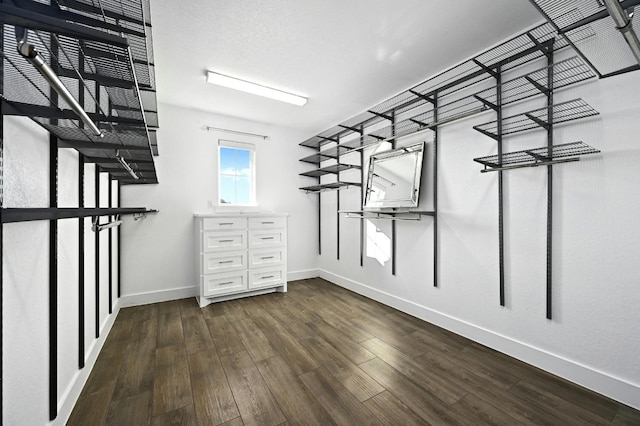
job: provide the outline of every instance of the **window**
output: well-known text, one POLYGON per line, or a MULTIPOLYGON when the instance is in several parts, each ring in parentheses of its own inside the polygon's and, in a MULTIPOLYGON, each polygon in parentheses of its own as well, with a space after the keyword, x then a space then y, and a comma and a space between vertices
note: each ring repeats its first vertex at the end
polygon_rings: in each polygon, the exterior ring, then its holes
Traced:
POLYGON ((219 162, 218 184, 220 205, 256 205, 255 188, 255 145, 251 144, 224 140, 219 140, 219 150, 218 154, 219 162))

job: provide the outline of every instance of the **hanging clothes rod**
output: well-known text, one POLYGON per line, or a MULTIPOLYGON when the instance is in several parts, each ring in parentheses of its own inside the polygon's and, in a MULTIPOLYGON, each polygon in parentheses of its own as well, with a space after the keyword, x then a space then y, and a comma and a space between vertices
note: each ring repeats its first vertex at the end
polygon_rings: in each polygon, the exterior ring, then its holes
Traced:
POLYGON ((98 217, 94 216, 92 220, 92 226, 91 228, 93 232, 98 232, 107 229, 116 227, 121 225, 123 223, 118 214, 115 221, 113 221, 101 224, 98 221, 98 217))
POLYGON ((48 81, 51 86, 57 93, 79 117, 93 133, 97 137, 104 137, 104 134, 84 110, 83 108, 69 91, 52 69, 47 63, 44 57, 35 49, 34 45, 28 43, 28 29, 16 26, 15 31, 16 35, 18 52, 35 67, 38 72, 48 81))
POLYGON ((241 131, 234 130, 209 126, 205 126, 206 130, 209 131, 217 131, 234 134, 249 136, 258 137, 263 139, 264 140, 269 140, 270 138, 269 136, 252 133, 241 131))

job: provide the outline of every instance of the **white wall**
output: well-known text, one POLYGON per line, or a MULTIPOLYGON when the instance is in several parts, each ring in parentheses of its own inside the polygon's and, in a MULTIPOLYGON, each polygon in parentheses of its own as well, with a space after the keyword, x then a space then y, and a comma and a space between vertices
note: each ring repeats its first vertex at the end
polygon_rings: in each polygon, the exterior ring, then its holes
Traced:
MULTIPOLYGON (((94 303, 95 269, 94 233, 90 230, 92 220, 88 217, 85 221, 85 349, 86 367, 78 370, 78 315, 79 303, 78 294, 79 266, 78 219, 58 220, 58 366, 57 385, 58 417, 54 422, 49 421, 49 221, 43 221, 3 224, 3 352, 3 424, 22 425, 64 424, 86 380, 103 342, 116 315, 108 315, 105 307, 101 313, 101 338, 96 340, 94 331, 95 317, 94 303)), ((49 207, 49 134, 27 118, 4 117, 4 207, 49 207)), ((78 207, 78 153, 70 149, 60 149, 58 165, 58 207, 78 207)), ((85 165, 85 207, 95 207, 94 171, 95 165, 85 165)), ((101 265, 109 258, 105 247, 100 256, 101 265)), ((102 198, 107 196, 107 183, 101 189, 102 198)), ((100 284, 103 292, 108 291, 103 277, 100 284)))
MULTIPOLYGON (((48 294, 49 248, 48 244, 49 226, 47 222, 3 224, 3 381, 3 424, 26 424, 41 425, 48 423, 48 294)), ((4 117, 4 207, 49 207, 48 147, 48 137, 45 131, 24 118, 4 117)))
POLYGON ((122 282, 123 304, 137 304, 186 297, 195 296, 198 280, 195 275, 194 230, 193 213, 210 211, 217 198, 217 146, 219 138, 230 140, 250 142, 256 144, 257 172, 257 198, 261 210, 288 213, 289 239, 288 263, 289 280, 317 275, 317 224, 317 197, 309 197, 297 189, 301 181, 297 175, 305 169, 298 159, 307 152, 297 144, 303 139, 299 132, 263 124, 186 109, 166 104, 159 104, 161 121, 158 133, 159 155, 155 160, 159 185, 127 185, 122 188, 122 206, 133 207, 137 206, 158 209, 159 213, 138 221, 127 220, 122 228, 122 282), (206 130, 206 125, 269 136, 269 140, 206 130))
MULTIPOLYGON (((640 191, 636 190, 640 177, 638 135, 640 131, 640 84, 636 72, 564 90, 556 95, 556 102, 582 97, 601 113, 597 118, 558 127, 554 135, 556 144, 581 140, 601 150, 601 154, 583 157, 580 162, 554 166, 553 267, 553 321, 545 319, 546 251, 546 168, 532 168, 505 172, 506 307, 499 306, 497 173, 480 174, 480 166, 471 159, 496 153, 495 141, 471 129, 475 125, 496 119, 494 114, 487 113, 442 127, 440 135, 439 212, 439 288, 433 288, 433 220, 427 217, 417 223, 399 222, 397 226, 397 276, 391 276, 390 262, 383 266, 373 259, 365 259, 364 269, 359 266, 359 221, 341 218, 341 261, 336 260, 335 194, 324 195, 322 209, 323 251, 320 275, 332 281, 440 325, 640 409, 640 376, 638 326, 640 319, 640 293, 638 289, 640 242, 636 234, 640 226, 640 191)), ((546 143, 544 130, 507 138, 505 152, 542 146, 546 143)), ((513 106, 508 113, 526 111, 540 106, 540 100, 513 106)), ((348 190, 342 193, 341 204, 357 204, 357 191, 348 190)), ((389 235, 389 223, 374 221, 378 228, 389 235)))

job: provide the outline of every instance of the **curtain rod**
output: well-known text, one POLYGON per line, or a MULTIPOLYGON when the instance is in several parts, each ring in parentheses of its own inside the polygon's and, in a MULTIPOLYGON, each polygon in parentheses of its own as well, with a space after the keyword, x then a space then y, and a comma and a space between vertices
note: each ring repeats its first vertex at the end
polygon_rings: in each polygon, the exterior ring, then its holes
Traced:
POLYGON ((212 131, 210 130, 236 134, 250 136, 257 137, 261 138, 265 140, 270 140, 269 136, 246 132, 228 129, 215 127, 211 126, 205 126, 207 131, 212 131))

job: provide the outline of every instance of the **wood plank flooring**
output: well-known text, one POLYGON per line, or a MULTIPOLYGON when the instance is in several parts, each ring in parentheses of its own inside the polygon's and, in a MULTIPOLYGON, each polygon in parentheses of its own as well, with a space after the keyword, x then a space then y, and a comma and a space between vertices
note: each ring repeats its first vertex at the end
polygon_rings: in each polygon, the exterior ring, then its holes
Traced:
POLYGON ((72 425, 443 425, 640 425, 640 412, 437 327, 319 279, 290 282, 286 294, 277 293, 210 305, 200 310, 194 298, 122 309, 67 424, 72 425))

